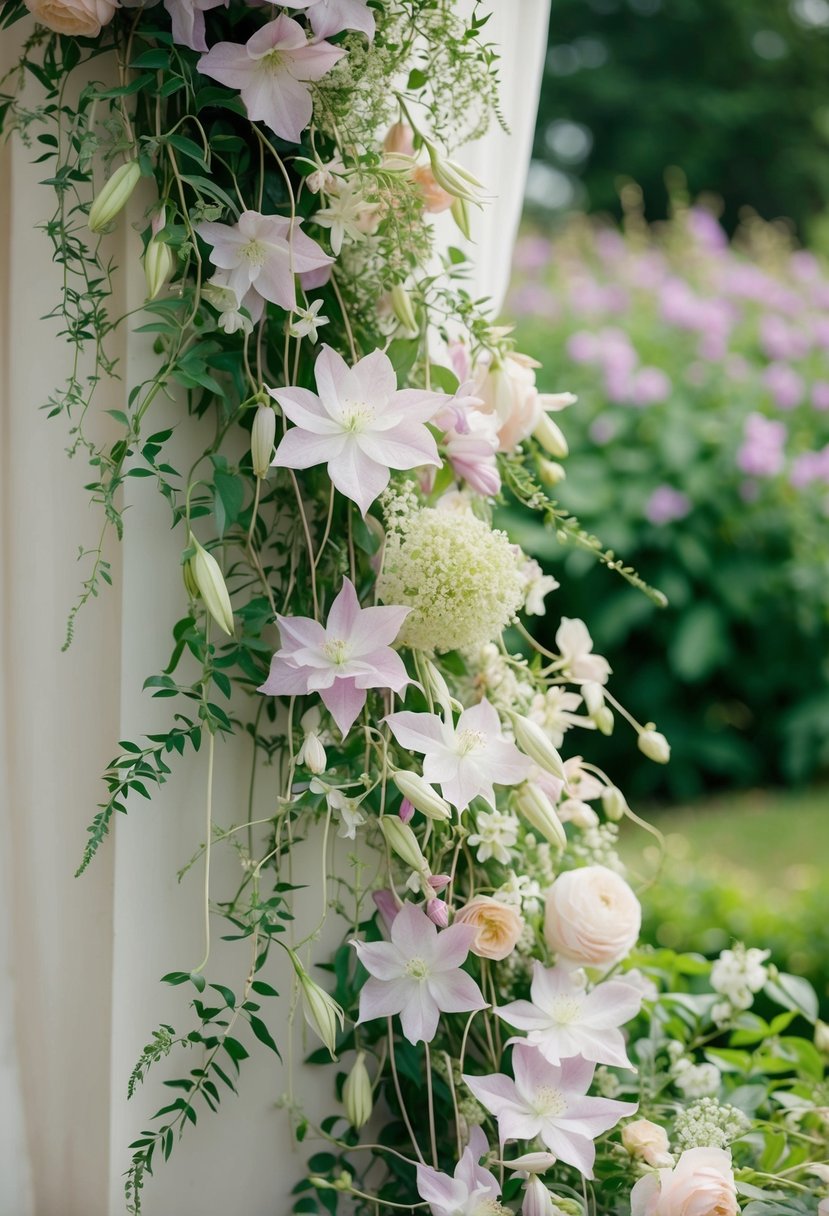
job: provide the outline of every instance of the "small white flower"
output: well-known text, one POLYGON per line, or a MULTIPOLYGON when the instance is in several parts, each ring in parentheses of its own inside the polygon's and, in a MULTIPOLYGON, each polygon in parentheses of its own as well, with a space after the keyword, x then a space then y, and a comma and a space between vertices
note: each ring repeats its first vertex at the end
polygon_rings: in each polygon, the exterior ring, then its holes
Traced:
POLYGON ((344 184, 337 195, 328 197, 328 205, 314 214, 314 222, 321 226, 330 230, 331 249, 335 255, 339 255, 346 237, 353 241, 361 241, 365 239, 364 225, 368 213, 374 208, 348 185, 344 184))
POLYGON ((712 1063, 693 1064, 688 1059, 679 1059, 673 1067, 674 1082, 686 1097, 693 1098, 709 1097, 714 1095, 719 1091, 721 1078, 718 1068, 712 1063))
POLYGON ((577 693, 568 691, 560 685, 552 685, 544 694, 538 693, 533 699, 529 717, 545 729, 555 747, 561 747, 565 732, 575 725, 593 729, 593 724, 589 718, 575 714, 582 703, 582 697, 577 693))
POLYGON ((365 817, 360 810, 360 800, 346 797, 340 789, 333 788, 328 791, 326 796, 329 807, 338 814, 340 822, 337 834, 342 839, 356 840, 356 830, 366 822, 365 817))
POLYGON ((741 943, 736 943, 733 949, 725 949, 713 965, 710 979, 711 987, 728 1001, 734 1009, 748 1009, 752 1005, 755 993, 761 990, 766 983, 768 971, 764 964, 770 955, 770 951, 756 948, 747 948, 741 943))
POLYGON ((524 608, 525 614, 542 616, 546 614, 545 597, 561 585, 552 575, 544 574, 541 567, 535 559, 527 559, 521 569, 521 573, 525 580, 524 596, 525 594, 524 608))
POLYGON ((318 329, 322 326, 329 323, 329 318, 325 316, 320 316, 319 313, 323 303, 322 299, 315 300, 306 310, 298 310, 292 315, 296 318, 290 324, 289 331, 292 337, 299 339, 308 337, 312 343, 317 341, 318 329))
POLYGON ((477 831, 469 836, 468 840, 470 845, 477 848, 477 858, 481 863, 493 858, 505 865, 510 861, 510 851, 517 842, 519 824, 516 816, 496 810, 489 812, 480 811, 475 815, 477 831))

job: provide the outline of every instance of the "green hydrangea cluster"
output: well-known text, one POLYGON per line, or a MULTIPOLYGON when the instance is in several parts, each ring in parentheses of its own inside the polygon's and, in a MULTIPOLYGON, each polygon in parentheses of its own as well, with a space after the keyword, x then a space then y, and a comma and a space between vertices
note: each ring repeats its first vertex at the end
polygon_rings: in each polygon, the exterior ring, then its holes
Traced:
POLYGON ((732 1105, 722 1104, 712 1097, 703 1097, 678 1115, 675 1121, 673 1142, 676 1149, 681 1152, 692 1148, 705 1147, 726 1148, 750 1129, 751 1123, 744 1113, 732 1105))
POLYGON ((389 533, 378 588, 379 598, 387 604, 411 605, 412 609, 399 638, 406 644, 419 649, 441 652, 488 643, 499 635, 514 618, 523 601, 523 582, 513 548, 506 533, 493 529, 470 513, 425 508, 403 517, 389 533))

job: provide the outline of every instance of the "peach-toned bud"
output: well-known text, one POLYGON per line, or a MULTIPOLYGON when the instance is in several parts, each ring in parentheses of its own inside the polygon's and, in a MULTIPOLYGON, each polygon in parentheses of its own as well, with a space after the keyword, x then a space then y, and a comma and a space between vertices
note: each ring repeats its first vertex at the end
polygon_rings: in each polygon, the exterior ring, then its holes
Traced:
POLYGON ((662 1167, 674 1165, 669 1152, 669 1140, 664 1128, 646 1119, 639 1119, 623 1127, 621 1137, 623 1146, 632 1157, 649 1165, 662 1167))
POLYGON ((389 129, 384 139, 383 145, 384 151, 409 156, 414 155, 413 133, 410 127, 402 122, 395 122, 389 129))
POLYGON ((441 187, 436 181, 430 165, 420 165, 413 170, 411 175, 412 179, 418 186, 424 201, 425 210, 432 213, 439 213, 450 209, 453 204, 454 196, 441 187))

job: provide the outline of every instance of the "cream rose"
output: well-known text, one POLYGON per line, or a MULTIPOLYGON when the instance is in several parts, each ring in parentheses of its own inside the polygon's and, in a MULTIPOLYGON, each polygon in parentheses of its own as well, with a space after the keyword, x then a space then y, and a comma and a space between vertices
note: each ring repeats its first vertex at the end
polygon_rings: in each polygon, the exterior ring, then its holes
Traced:
POLYGON ((715 1148, 697 1148, 684 1151, 674 1169, 659 1169, 658 1174, 639 1179, 631 1193, 631 1216, 738 1216, 739 1211, 730 1155, 727 1151, 715 1148))
POLYGON ((628 954, 638 939, 641 922, 641 908, 638 900, 626 881, 613 871, 601 865, 594 865, 562 873, 554 882, 547 895, 544 932, 549 948, 566 959, 588 966, 607 968, 618 962, 628 954))
POLYGON ((524 920, 515 908, 487 896, 477 896, 455 913, 454 923, 474 925, 479 931, 471 947, 472 952, 479 957, 497 960, 505 959, 514 949, 524 928, 524 920))
POLYGON ((646 1119, 640 1119, 627 1124, 622 1130, 621 1137, 623 1146, 631 1156, 652 1166, 672 1166, 673 1160, 669 1153, 669 1140, 664 1128, 646 1119))
POLYGON ((26 6, 33 15, 38 23, 57 33, 88 37, 94 37, 100 34, 102 27, 109 23, 120 6, 117 0, 25 0, 26 6))

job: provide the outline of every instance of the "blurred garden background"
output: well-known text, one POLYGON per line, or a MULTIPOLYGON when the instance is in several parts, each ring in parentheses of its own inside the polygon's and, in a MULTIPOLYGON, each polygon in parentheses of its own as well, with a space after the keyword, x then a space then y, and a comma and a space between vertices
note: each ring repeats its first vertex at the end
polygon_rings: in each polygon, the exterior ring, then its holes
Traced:
MULTIPOLYGON (((516 326, 517 348, 540 361, 539 384, 544 391, 574 391, 580 399, 561 419, 571 452, 550 474, 558 501, 670 600, 666 610, 508 505, 515 537, 563 582, 546 625, 553 634, 560 615, 589 618, 597 652, 608 655, 632 713, 664 730, 674 748, 670 766, 628 764, 629 738, 600 739, 595 755, 666 835, 665 883, 650 889, 648 935, 655 944, 717 953, 734 938, 772 949, 774 962, 813 981, 829 1012, 829 898, 824 877, 829 870, 829 66, 829 0, 556 0, 526 206, 505 317, 516 326)), ((658 857, 636 837, 630 863, 646 874, 658 857)))

